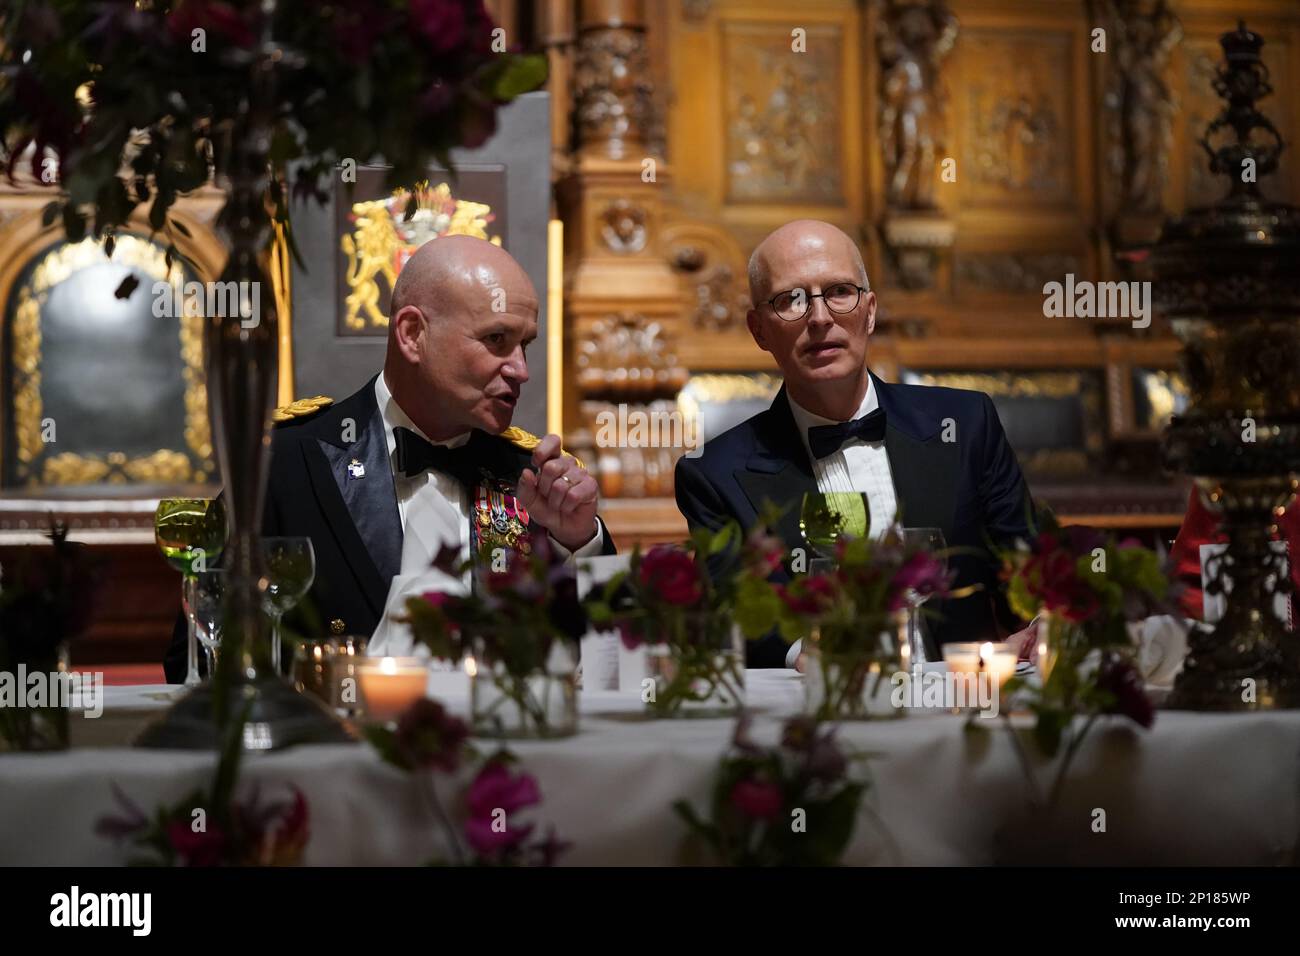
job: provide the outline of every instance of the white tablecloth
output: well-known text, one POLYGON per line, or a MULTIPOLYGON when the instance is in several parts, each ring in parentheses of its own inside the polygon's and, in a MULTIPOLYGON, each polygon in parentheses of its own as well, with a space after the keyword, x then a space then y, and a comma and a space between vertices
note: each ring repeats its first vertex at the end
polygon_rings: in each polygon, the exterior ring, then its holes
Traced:
MULTIPOLYGON (((1295 864, 1300 830, 1300 713, 1208 715, 1160 711, 1154 729, 1143 732, 1118 719, 1100 723, 1077 758, 1057 813, 1047 821, 1025 813, 1026 785, 1002 721, 990 721, 990 732, 972 735, 958 716, 913 713, 899 721, 844 724, 840 731, 844 745, 876 755, 866 763, 873 783, 845 861, 854 864, 979 865, 1043 855, 1056 862, 1134 864, 1295 864), (1096 833, 1097 810, 1105 811, 1105 831, 1096 833)), ((669 805, 682 797, 704 810, 717 764, 733 732, 733 720, 645 720, 636 696, 605 691, 581 694, 581 732, 567 740, 510 744, 541 786, 544 804, 529 815, 573 843, 563 865, 672 864, 695 859, 683 842, 686 830, 669 805)), ((53 755, 0 755, 0 862, 7 864, 113 865, 124 861, 124 850, 92 833, 96 818, 116 808, 109 787, 115 783, 146 811, 208 784, 215 757, 204 753, 143 751, 117 747, 80 749, 53 755)), ((382 763, 367 745, 308 747, 248 758, 240 787, 259 781, 264 791, 293 782, 309 800, 312 834, 305 860, 312 864, 420 864, 438 851, 438 831, 412 778, 382 763)), ((74 741, 119 738, 166 704, 163 688, 108 688, 105 713, 97 722, 74 718, 74 741)), ((797 710, 803 679, 791 671, 749 671, 747 677, 757 740, 774 741, 781 716, 797 710)), ((452 693, 448 705, 463 712, 466 698, 452 693)), ((1038 767, 1045 786, 1053 767, 1038 767)))

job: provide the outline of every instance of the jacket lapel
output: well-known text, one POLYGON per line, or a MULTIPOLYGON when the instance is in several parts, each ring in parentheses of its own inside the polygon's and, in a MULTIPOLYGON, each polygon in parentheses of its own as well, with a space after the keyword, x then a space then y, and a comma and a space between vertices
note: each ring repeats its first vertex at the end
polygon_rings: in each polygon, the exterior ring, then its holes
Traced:
POLYGON ((765 414, 767 418, 756 430, 760 447, 743 468, 736 471, 735 476, 755 511, 761 513, 766 502, 771 502, 785 509, 777 522, 776 531, 789 548, 801 547, 803 543, 800 521, 803 494, 818 491, 816 480, 790 410, 784 385, 765 414))
POLYGON ((893 387, 873 376, 879 403, 886 415, 886 450, 898 505, 898 524, 903 527, 932 527, 951 529, 955 510, 958 472, 960 460, 958 443, 942 441, 942 421, 929 419, 918 409, 901 400, 893 387))
POLYGON ((327 522, 376 614, 382 614, 391 579, 399 572, 403 537, 382 417, 375 401, 372 379, 363 389, 312 424, 311 436, 302 446, 312 486, 327 522), (345 422, 348 418, 361 427, 352 442, 345 441, 345 422))

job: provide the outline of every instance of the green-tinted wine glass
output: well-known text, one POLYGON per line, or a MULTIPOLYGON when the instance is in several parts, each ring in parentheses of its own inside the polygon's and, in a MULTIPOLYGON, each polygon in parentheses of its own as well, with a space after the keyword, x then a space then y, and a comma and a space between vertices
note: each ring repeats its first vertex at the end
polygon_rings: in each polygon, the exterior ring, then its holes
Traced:
POLYGON ((870 526, 869 508, 865 494, 856 492, 808 492, 803 496, 800 517, 800 530, 805 541, 816 556, 824 561, 833 560, 837 543, 841 537, 866 537, 870 526))
POLYGON ((155 515, 155 535, 158 546, 168 563, 182 573, 182 601, 187 620, 187 670, 184 686, 195 686, 201 682, 198 666, 194 587, 195 574, 214 565, 219 559, 225 545, 227 530, 225 510, 220 498, 163 498, 159 502, 155 515))
POLYGON ((272 621, 272 636, 271 659, 274 672, 282 676, 281 620, 284 614, 298 604, 311 588, 315 574, 315 557, 311 539, 307 537, 267 537, 262 539, 263 553, 267 577, 267 587, 264 593, 264 609, 272 621))

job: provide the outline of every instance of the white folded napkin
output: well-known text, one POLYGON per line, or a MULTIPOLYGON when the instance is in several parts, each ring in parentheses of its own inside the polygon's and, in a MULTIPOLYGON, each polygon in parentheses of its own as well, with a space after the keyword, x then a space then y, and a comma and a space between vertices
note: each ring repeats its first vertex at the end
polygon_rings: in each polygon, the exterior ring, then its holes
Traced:
POLYGON ((436 591, 460 595, 468 594, 467 584, 430 565, 427 570, 414 574, 399 574, 392 579, 383 615, 368 645, 367 652, 369 656, 429 656, 427 649, 415 643, 409 626, 394 619, 406 616, 405 603, 407 598, 417 596, 429 591, 436 591))

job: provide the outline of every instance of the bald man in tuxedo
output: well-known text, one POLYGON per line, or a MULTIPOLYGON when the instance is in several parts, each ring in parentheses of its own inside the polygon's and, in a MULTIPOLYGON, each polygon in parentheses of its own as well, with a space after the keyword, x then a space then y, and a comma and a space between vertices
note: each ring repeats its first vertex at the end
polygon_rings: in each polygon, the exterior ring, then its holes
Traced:
MULTIPOLYGON (((614 542, 597 514, 598 484, 577 459, 563 452, 558 435, 538 438, 510 425, 529 377, 527 351, 538 335, 538 296, 525 270, 502 248, 474 237, 441 237, 424 244, 401 270, 393 291, 384 369, 341 403, 315 398, 276 411, 263 535, 306 536, 313 542, 318 567, 310 601, 328 633, 370 635, 380 620, 393 577, 422 572, 442 544, 468 555, 483 546, 524 547, 537 535, 547 535, 561 556, 582 557, 614 553, 614 542)), ((185 630, 179 622, 164 664, 170 681, 183 680, 186 666, 185 630)), ((295 629, 311 634, 302 618, 295 629)))

